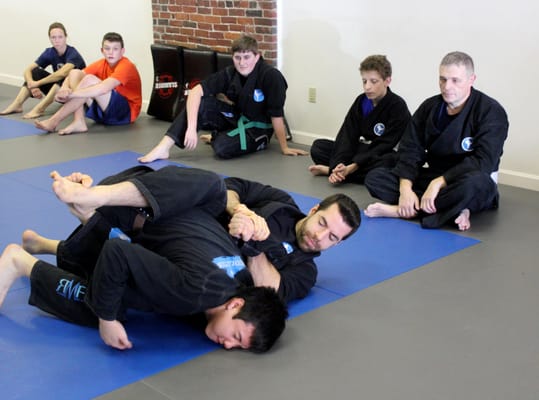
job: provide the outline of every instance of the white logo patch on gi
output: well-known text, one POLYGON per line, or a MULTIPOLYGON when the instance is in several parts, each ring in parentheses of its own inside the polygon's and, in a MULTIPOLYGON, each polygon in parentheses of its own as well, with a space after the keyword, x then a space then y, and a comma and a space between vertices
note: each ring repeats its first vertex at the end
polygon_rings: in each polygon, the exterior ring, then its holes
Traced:
POLYGON ((293 252, 293 247, 287 242, 282 242, 282 244, 287 254, 289 254, 293 252))
POLYGON ((255 102, 261 102, 265 99, 264 94, 261 89, 255 89, 253 94, 253 98, 255 102))
POLYGON ((229 277, 233 278, 237 273, 245 268, 245 265, 242 260, 240 256, 222 256, 212 259, 213 263, 217 265, 221 269, 225 271, 229 277))
POLYGON ((472 151, 473 139, 472 137, 465 137, 461 142, 461 148, 465 151, 470 152, 468 151, 472 151))
POLYGON ((380 136, 384 134, 385 130, 385 125, 382 123, 378 123, 374 126, 373 130, 374 134, 378 136, 380 136))

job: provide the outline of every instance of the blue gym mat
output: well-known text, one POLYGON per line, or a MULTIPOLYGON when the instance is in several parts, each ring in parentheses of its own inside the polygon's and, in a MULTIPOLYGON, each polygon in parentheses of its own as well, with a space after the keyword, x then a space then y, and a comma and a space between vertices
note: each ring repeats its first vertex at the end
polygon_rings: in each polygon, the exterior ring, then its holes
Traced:
MULTIPOLYGON (((125 352, 113 350, 102 343, 97 330, 78 326, 61 321, 28 305, 29 283, 24 277, 12 286, 0 311, 0 392, 3 399, 50 398, 88 399, 114 390, 218 348, 192 327, 174 318, 131 311, 126 328, 135 348, 125 352)), ((393 219, 364 219, 358 233, 318 258, 319 274, 317 285, 305 299, 293 302, 290 306, 291 317, 296 316, 465 248, 477 244, 477 240, 439 230, 423 230, 417 224, 393 219)), ((0 245, 3 249, 8 243, 19 243, 23 230, 29 228, 50 237, 63 238, 71 232, 78 222, 56 198, 51 189, 50 171, 57 170, 63 175, 76 171, 89 173, 97 181, 109 175, 137 164, 138 153, 121 152, 0 175, 0 184, 3 193, 0 199, 0 208, 5 211, 0 214, 0 245)), ((318 202, 316 198, 291 193, 305 213, 318 202)), ((150 165, 157 169, 171 163, 162 161, 150 165)), ((41 257, 53 262, 53 257, 41 257)))
POLYGON ((47 132, 38 128, 34 125, 33 120, 29 120, 29 122, 23 122, 3 117, 0 117, 0 140, 15 138, 25 136, 44 134, 47 132))

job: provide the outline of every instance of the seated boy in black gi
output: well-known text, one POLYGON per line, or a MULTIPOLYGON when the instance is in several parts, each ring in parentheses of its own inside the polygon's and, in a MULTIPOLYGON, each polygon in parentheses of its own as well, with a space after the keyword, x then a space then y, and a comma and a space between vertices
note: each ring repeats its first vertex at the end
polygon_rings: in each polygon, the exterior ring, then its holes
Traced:
MULTIPOLYGON (((257 352, 267 351, 283 331, 287 314, 286 307, 273 289, 258 287, 246 288, 233 277, 235 269, 242 264, 240 253, 235 243, 215 217, 226 203, 226 193, 219 198, 214 195, 215 188, 223 185, 222 180, 209 172, 205 191, 199 190, 185 213, 176 207, 174 215, 161 214, 163 224, 159 218, 140 220, 139 209, 132 207, 92 207, 93 199, 86 190, 92 184, 89 176, 76 173, 64 178, 53 172, 53 190, 82 224, 64 241, 47 239, 32 231, 23 233, 23 246, 9 244, 0 258, 0 306, 12 283, 20 276, 30 276, 31 290, 29 302, 48 312, 73 323, 98 326, 102 338, 106 344, 118 349, 128 349, 132 347, 123 324, 128 308, 180 316, 204 313, 209 321, 204 331, 210 339, 228 349, 237 347, 257 352), (36 258, 31 253, 52 253, 57 255, 58 268, 36 258), (115 232, 119 232, 119 237, 110 237, 115 232)), ((150 207, 155 216, 161 212, 163 203, 146 193, 148 200, 142 195, 137 200, 137 207, 150 207)), ((106 183, 113 183, 119 177, 111 177, 106 183)), ((148 186, 157 182, 148 179, 148 186)))
POLYGON ((394 149, 397 145, 410 119, 410 113, 404 100, 389 89, 392 77, 392 65, 384 55, 370 55, 362 61, 359 68, 363 84, 364 92, 357 97, 348 112, 335 139, 316 139, 311 146, 311 157, 315 164, 308 167, 309 171, 314 175, 328 176, 328 181, 333 184, 350 182, 363 183, 366 175, 371 169, 381 166, 393 166, 395 155, 394 149))
POLYGON ((265 62, 259 51, 257 40, 249 36, 242 36, 232 43, 232 53, 233 65, 215 73, 189 90, 185 109, 179 113, 160 142, 149 152, 138 160, 143 163, 148 163, 156 160, 169 158, 169 151, 175 145, 183 149, 192 150, 196 148, 198 141, 198 129, 211 130, 213 135, 201 135, 200 140, 211 144, 217 156, 224 158, 230 158, 266 149, 274 132, 284 155, 307 155, 306 151, 289 147, 287 142, 284 112, 287 84, 281 72, 265 62))

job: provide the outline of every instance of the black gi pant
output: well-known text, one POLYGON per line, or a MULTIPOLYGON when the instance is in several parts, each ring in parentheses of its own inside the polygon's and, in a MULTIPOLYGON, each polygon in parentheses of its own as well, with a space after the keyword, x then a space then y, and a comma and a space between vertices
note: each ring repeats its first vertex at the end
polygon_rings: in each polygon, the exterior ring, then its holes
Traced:
POLYGON ((107 320, 123 320, 126 308, 176 315, 194 314, 223 303, 233 295, 239 284, 213 263, 214 259, 240 257, 237 245, 215 218, 223 212, 226 205, 226 188, 222 179, 214 173, 190 168, 166 167, 159 171, 153 171, 147 167, 136 167, 103 181, 110 184, 127 179, 137 186, 152 206, 147 211, 151 216, 140 231, 133 231, 134 223, 141 210, 130 207, 101 207, 87 223, 78 227, 58 248, 57 257, 58 268, 43 261, 37 261, 30 276, 31 292, 29 303, 65 320, 83 325, 96 326, 98 317, 107 320), (132 238, 132 242, 108 238, 111 227, 117 227, 132 238))
MULTIPOLYGON (((245 134, 245 149, 242 148, 240 135, 229 136, 227 133, 237 128, 238 124, 238 118, 233 106, 218 100, 213 96, 202 97, 198 115, 197 126, 199 130, 204 130, 211 131, 212 139, 211 144, 214 151, 217 156, 224 159, 232 158, 266 149, 273 133, 273 128, 264 129, 256 128, 247 128, 245 134)), ((187 113, 185 107, 176 117, 167 131, 166 135, 173 139, 176 146, 181 148, 185 148, 184 141, 187 128, 187 113)))
MULTIPOLYGON (((437 228, 456 218, 463 209, 469 209, 471 213, 476 213, 481 211, 498 207, 499 194, 496 184, 488 174, 480 172, 468 172, 448 184, 445 188, 441 189, 435 201, 436 214, 418 213, 423 228, 437 228)), ((398 204, 400 195, 399 188, 400 178, 389 168, 376 168, 368 173, 365 179, 365 185, 372 196, 392 205, 398 204)), ((441 175, 424 169, 419 174, 413 185, 413 190, 420 199, 431 181, 441 175)))

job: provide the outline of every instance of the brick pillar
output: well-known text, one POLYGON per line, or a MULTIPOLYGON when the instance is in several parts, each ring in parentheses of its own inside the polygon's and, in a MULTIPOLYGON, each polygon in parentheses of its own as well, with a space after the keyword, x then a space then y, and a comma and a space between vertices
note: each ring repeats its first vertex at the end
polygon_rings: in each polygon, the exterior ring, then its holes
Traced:
POLYGON ((277 17, 276 0, 152 0, 154 43, 159 44, 179 45, 192 48, 212 49, 221 52, 229 52, 232 41, 244 33, 253 37, 258 41, 259 49, 266 60, 275 66, 277 62, 277 17))

